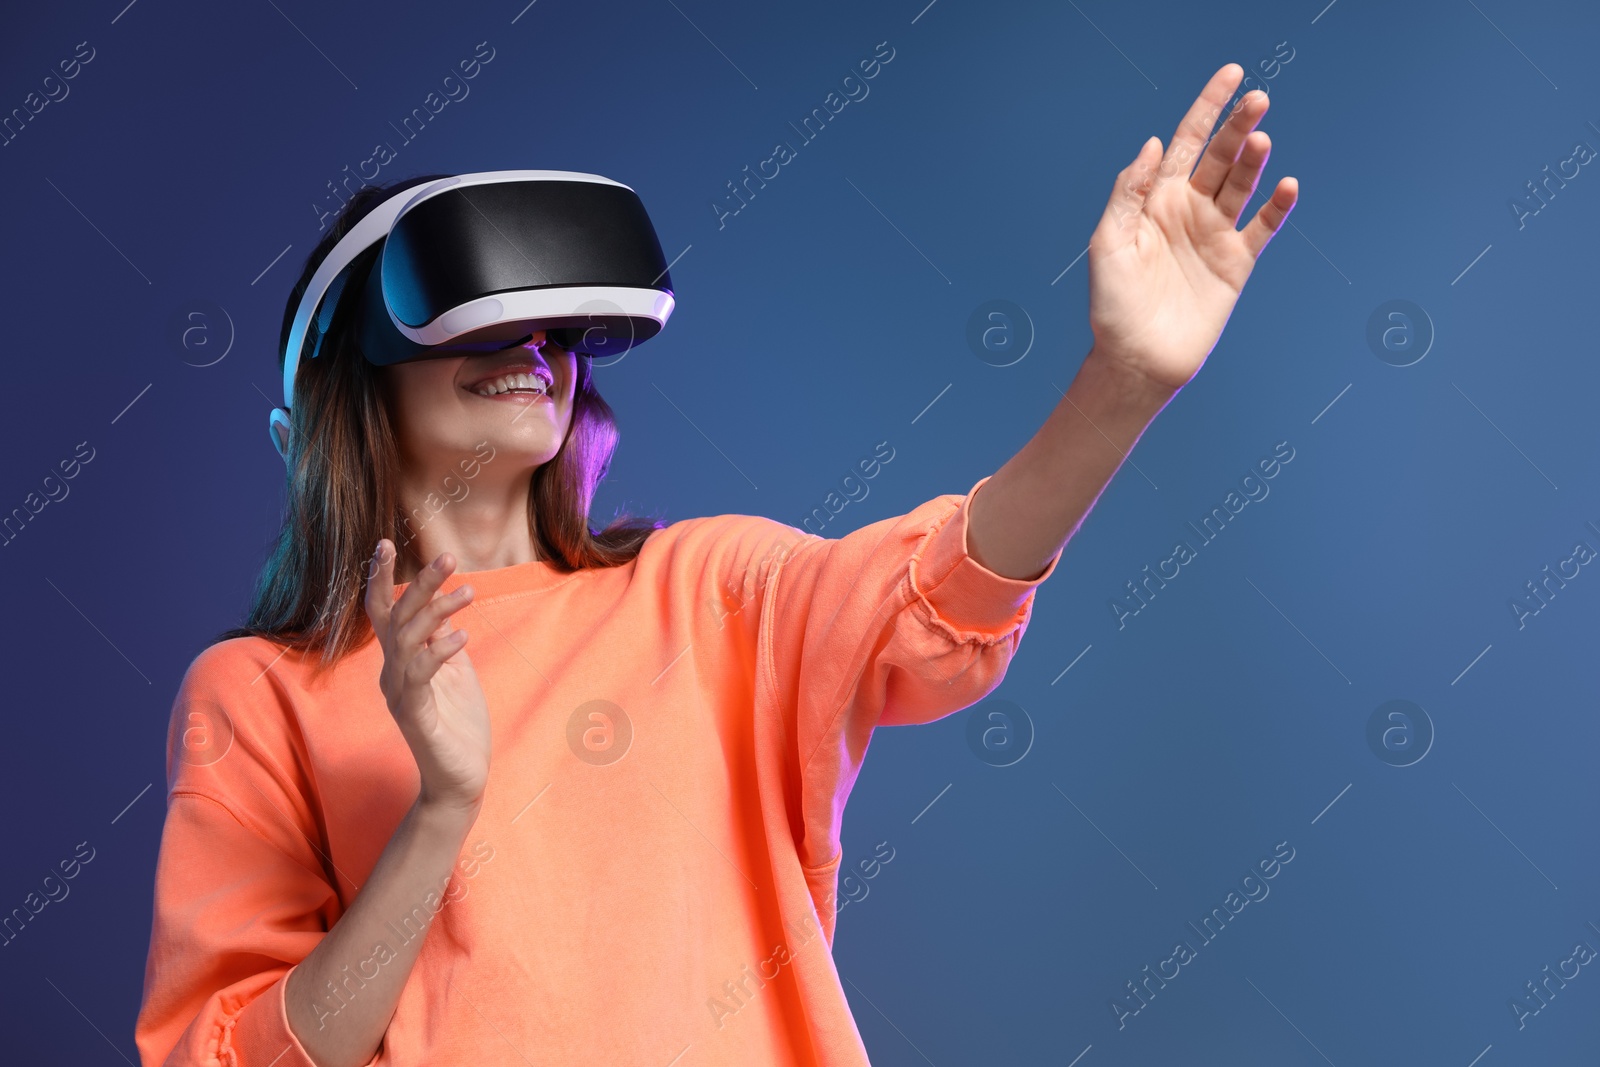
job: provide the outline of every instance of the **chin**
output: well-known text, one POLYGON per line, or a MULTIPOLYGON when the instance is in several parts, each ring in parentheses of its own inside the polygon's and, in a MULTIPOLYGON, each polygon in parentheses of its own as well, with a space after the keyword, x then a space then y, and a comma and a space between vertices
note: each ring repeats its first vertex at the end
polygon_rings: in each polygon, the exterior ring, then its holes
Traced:
POLYGON ((561 439, 554 436, 547 431, 535 434, 506 433, 503 429, 499 432, 487 431, 477 438, 475 443, 486 453, 491 446, 497 459, 509 459, 514 457, 520 465, 537 466, 554 458, 560 449, 561 439))

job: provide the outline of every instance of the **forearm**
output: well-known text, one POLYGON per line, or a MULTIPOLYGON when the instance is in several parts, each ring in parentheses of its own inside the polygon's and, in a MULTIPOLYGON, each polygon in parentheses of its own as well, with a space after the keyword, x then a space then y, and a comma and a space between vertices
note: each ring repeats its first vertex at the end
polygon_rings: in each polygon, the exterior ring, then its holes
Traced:
POLYGON ((289 1027, 319 1067, 360 1067, 370 1062, 379 1047, 436 910, 442 907, 448 880, 477 813, 425 806, 418 802, 401 821, 369 877, 344 915, 290 974, 284 993, 289 1027))
POLYGON ((1091 351, 1065 394, 1039 431, 984 484, 971 503, 968 519, 968 550, 975 560, 996 574, 1021 580, 1035 579, 1072 537, 1141 435, 1177 390, 1158 386, 1091 351))

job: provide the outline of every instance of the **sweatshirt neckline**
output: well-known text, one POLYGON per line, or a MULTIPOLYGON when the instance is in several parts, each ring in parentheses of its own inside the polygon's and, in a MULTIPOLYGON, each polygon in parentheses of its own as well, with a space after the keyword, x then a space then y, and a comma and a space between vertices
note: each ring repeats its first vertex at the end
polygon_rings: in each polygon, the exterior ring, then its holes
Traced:
MULTIPOLYGON (((458 570, 447 577, 440 586, 440 593, 449 593, 463 585, 470 584, 474 589, 473 603, 480 603, 489 598, 541 590, 562 582, 576 572, 560 570, 550 561, 539 559, 493 569, 463 572, 458 570)), ((408 582, 394 585, 394 592, 396 601, 412 583, 408 582)))

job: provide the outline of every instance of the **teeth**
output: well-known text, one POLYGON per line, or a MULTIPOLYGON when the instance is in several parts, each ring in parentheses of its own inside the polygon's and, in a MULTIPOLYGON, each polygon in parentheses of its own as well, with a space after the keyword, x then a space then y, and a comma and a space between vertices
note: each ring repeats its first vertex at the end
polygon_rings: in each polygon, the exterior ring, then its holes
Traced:
POLYGON ((481 396, 491 396, 517 389, 532 390, 548 395, 548 390, 542 378, 526 373, 517 373, 489 380, 474 387, 472 391, 481 396))

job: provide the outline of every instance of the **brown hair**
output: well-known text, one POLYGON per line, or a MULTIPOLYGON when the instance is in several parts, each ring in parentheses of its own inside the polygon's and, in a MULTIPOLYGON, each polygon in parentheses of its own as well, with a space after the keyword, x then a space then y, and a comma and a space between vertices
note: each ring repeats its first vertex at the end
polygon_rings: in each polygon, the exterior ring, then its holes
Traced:
MULTIPOLYGON (((215 640, 255 635, 322 656, 313 671, 320 673, 374 636, 363 605, 367 567, 380 537, 386 537, 419 568, 427 562, 418 558, 397 493, 399 454, 390 413, 386 377, 359 352, 352 335, 352 310, 382 246, 357 256, 318 358, 300 361, 296 371, 287 472, 287 498, 283 524, 257 582, 245 624, 222 632, 215 640)), ((528 522, 539 556, 565 571, 622 565, 634 559, 651 533, 667 524, 665 519, 619 514, 600 533, 589 530, 588 517, 596 490, 607 472, 620 435, 611 408, 594 388, 591 357, 580 353, 570 428, 555 457, 532 471, 528 522)), ((286 305, 278 347, 280 376, 295 310, 314 273, 339 239, 383 200, 404 189, 450 175, 425 175, 358 190, 308 257, 286 305)))

